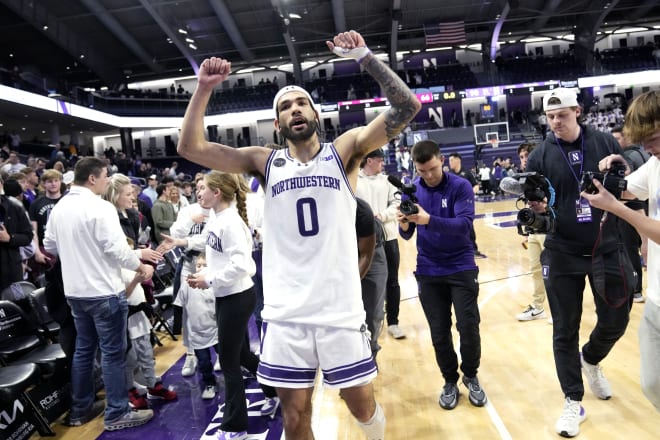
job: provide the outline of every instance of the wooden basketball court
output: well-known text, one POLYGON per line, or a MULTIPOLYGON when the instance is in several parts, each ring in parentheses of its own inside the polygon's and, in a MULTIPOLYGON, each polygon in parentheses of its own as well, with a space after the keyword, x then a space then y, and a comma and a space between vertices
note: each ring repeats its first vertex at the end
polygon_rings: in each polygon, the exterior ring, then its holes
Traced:
MULTIPOLYGON (((444 382, 436 365, 427 325, 417 295, 417 286, 412 274, 415 264, 415 242, 400 241, 401 253, 400 281, 402 289, 400 324, 407 335, 407 339, 395 340, 384 332, 380 339, 382 349, 378 356, 380 373, 375 382, 376 394, 387 415, 387 440, 484 439, 558 439, 553 427, 563 408, 563 396, 556 376, 552 351, 552 326, 545 320, 518 322, 515 318, 531 300, 531 283, 525 251, 514 227, 499 227, 499 223, 514 220, 515 215, 493 216, 498 213, 515 211, 514 200, 507 200, 489 203, 477 203, 477 213, 486 216, 475 221, 478 245, 489 258, 476 260, 479 266, 482 354, 479 378, 490 401, 484 408, 473 407, 468 401, 465 387, 460 386, 461 396, 458 407, 451 411, 442 410, 437 402, 444 382)), ((608 401, 598 400, 586 386, 584 404, 588 418, 581 426, 580 439, 656 439, 660 437, 660 416, 642 394, 639 384, 639 352, 637 331, 644 304, 634 304, 628 331, 601 365, 612 386, 614 396, 608 401)), ((318 440, 363 440, 363 435, 336 392, 317 387, 314 397, 313 426, 318 440)), ((83 427, 67 428, 57 424, 54 428, 61 439, 93 439, 104 430, 101 417, 83 427)), ((180 344, 163 337, 164 346, 155 349, 159 374, 168 369, 184 352, 180 344)), ((593 300, 589 291, 585 294, 581 344, 586 340, 595 322, 593 300)))

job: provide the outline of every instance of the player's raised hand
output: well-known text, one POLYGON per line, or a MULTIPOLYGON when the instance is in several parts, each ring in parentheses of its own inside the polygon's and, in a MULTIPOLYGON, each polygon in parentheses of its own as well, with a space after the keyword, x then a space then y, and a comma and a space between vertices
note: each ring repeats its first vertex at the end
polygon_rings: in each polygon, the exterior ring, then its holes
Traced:
POLYGON ((211 57, 203 61, 200 67, 198 75, 198 82, 203 85, 214 87, 223 82, 231 73, 231 62, 221 58, 211 57))

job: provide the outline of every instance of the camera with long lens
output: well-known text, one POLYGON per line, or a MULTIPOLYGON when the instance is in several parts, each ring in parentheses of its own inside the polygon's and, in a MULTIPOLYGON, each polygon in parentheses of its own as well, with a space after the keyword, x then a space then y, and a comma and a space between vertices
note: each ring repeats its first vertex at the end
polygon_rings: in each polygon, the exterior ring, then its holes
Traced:
POLYGON ((612 193, 617 199, 621 199, 622 192, 627 189, 627 182, 625 179, 626 165, 620 162, 612 162, 610 169, 603 173, 588 171, 583 172, 580 185, 581 190, 590 194, 594 194, 599 192, 593 183, 594 179, 598 180, 608 192, 612 193))
POLYGON ((400 179, 395 176, 388 176, 388 181, 399 190, 395 194, 400 195, 406 195, 407 199, 401 200, 399 208, 400 212, 406 216, 419 213, 418 207, 415 204, 419 202, 415 195, 417 187, 412 183, 403 183, 400 179))
POLYGON ((517 214, 516 223, 518 234, 526 236, 530 234, 545 234, 554 232, 556 223, 555 214, 552 207, 554 204, 554 190, 548 180, 541 174, 535 172, 516 173, 513 176, 502 179, 500 187, 503 191, 514 194, 519 196, 516 202, 516 206, 519 210, 517 214), (519 202, 526 204, 533 201, 547 203, 546 209, 542 212, 537 212, 529 207, 518 208, 519 202))

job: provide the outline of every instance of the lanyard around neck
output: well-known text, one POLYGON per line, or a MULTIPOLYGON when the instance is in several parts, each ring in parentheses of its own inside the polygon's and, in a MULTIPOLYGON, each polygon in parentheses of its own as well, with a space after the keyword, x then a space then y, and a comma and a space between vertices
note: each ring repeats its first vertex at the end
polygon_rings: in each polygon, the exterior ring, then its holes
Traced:
POLYGON ((559 141, 559 139, 555 134, 555 142, 564 159, 568 165, 574 178, 578 185, 578 192, 580 192, 580 182, 584 164, 584 134, 581 128, 580 132, 581 144, 580 150, 581 152, 580 163, 580 167, 579 174, 576 175, 573 166, 571 164, 567 154, 562 147, 559 141))

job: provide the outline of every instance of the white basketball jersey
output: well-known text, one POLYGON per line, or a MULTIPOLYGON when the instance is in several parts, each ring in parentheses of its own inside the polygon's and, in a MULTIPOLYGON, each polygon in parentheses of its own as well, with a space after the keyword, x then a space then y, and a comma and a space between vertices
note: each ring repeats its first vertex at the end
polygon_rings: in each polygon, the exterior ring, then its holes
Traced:
POLYGON ((309 163, 301 163, 290 155, 288 149, 274 151, 267 162, 264 219, 264 226, 268 233, 263 245, 263 267, 264 307, 261 315, 265 321, 284 321, 296 323, 359 329, 365 320, 358 266, 357 240, 355 228, 356 202, 339 156, 333 144, 321 144, 321 150, 309 163))

